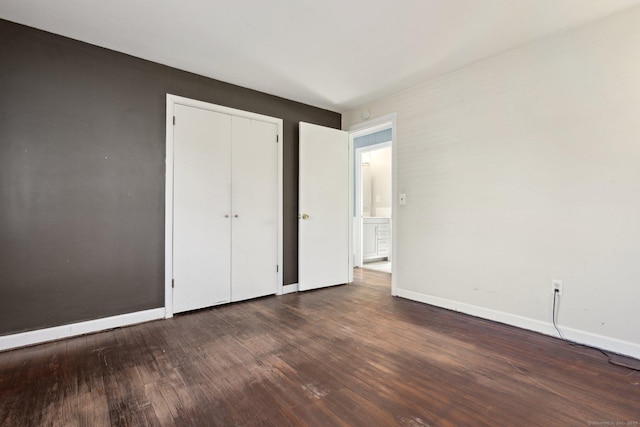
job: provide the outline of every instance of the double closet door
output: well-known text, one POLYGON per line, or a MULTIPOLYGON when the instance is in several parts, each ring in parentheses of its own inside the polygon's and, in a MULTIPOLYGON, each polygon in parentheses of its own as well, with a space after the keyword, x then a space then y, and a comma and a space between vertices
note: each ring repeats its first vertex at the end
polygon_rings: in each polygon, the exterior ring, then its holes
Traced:
POLYGON ((174 108, 173 217, 173 311, 175 313, 277 293, 278 227, 278 128, 276 124, 188 106, 176 104, 174 108))

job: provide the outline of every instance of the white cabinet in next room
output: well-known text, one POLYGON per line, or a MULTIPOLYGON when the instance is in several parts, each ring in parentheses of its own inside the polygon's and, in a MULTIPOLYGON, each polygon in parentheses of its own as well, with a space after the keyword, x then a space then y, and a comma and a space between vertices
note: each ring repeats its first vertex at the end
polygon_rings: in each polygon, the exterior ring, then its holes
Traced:
POLYGON ((391 222, 390 218, 365 217, 363 220, 363 234, 362 238, 363 244, 363 261, 369 261, 379 259, 391 259, 391 222))

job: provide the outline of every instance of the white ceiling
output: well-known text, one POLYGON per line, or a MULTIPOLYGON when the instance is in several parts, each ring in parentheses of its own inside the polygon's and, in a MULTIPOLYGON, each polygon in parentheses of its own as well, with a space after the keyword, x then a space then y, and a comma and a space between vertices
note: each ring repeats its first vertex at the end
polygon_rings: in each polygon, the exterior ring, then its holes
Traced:
POLYGON ((342 112, 379 97, 534 40, 599 18, 638 4, 640 0, 272 0, 173 0, 55 0, 0 0, 0 17, 6 19, 188 71, 338 112, 342 112))

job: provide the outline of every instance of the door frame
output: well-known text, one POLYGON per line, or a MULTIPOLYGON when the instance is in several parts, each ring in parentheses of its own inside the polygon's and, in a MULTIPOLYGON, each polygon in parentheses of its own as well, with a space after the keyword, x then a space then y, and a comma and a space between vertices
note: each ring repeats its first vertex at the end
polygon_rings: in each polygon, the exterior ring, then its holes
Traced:
MULTIPOLYGON (((398 191, 397 184, 397 113, 390 114, 370 119, 364 122, 353 125, 346 129, 349 134, 349 147, 350 153, 354 152, 353 146, 354 138, 362 136, 386 129, 391 127, 392 133, 391 145, 392 149, 392 213, 391 217, 392 225, 392 243, 391 251, 393 258, 392 262, 391 293, 393 296, 397 296, 396 276, 398 255, 396 242, 397 230, 397 214, 399 205, 397 198, 398 191)), ((353 184, 354 180, 353 160, 351 158, 350 163, 350 180, 349 184, 351 192, 356 191, 353 184)), ((350 247, 353 248, 353 230, 351 230, 349 235, 350 243, 350 247)), ((350 256, 350 271, 352 271, 354 266, 354 256, 350 256)), ((350 217, 353 218, 353 205, 350 209, 350 217)), ((353 199, 353 195, 351 195, 351 202, 353 199)), ((353 227, 353 219, 351 223, 353 227)))
POLYGON ((166 94, 166 134, 165 177, 165 312, 165 318, 173 317, 173 246, 174 224, 173 214, 174 194, 173 182, 174 178, 174 142, 173 127, 174 105, 182 105, 235 116, 276 124, 278 139, 278 168, 277 175, 278 197, 278 245, 277 253, 278 265, 276 294, 281 296, 283 289, 283 203, 283 123, 282 119, 241 110, 170 94, 166 94))

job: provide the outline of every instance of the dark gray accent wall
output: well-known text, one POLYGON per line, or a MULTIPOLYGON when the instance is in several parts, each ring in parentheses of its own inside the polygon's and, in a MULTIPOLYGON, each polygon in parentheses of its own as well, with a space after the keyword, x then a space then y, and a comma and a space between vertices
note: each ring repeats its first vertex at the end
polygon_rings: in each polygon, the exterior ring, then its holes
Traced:
POLYGON ((339 114, 225 83, 6 21, 0 19, 0 335, 60 325, 164 306, 164 213, 165 105, 169 93, 284 119, 284 284, 297 282, 298 121, 305 121, 339 129, 341 118, 339 114))

